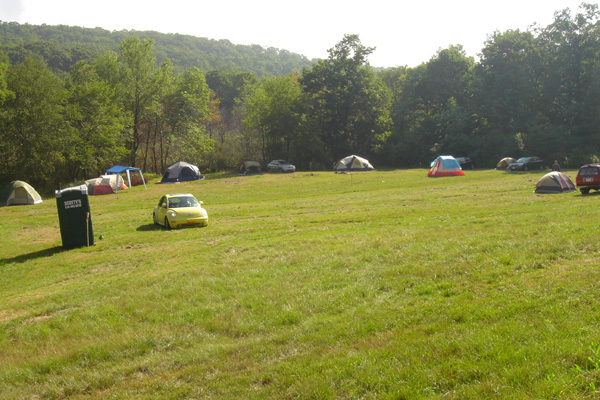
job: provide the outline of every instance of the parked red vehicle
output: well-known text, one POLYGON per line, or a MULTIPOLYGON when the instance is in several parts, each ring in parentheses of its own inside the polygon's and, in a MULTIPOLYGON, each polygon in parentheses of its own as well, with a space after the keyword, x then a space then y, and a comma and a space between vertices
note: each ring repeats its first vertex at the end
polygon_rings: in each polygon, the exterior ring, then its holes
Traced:
POLYGON ((582 194, 588 194, 591 189, 596 190, 600 190, 600 164, 588 164, 581 166, 576 177, 576 185, 579 189, 582 194))

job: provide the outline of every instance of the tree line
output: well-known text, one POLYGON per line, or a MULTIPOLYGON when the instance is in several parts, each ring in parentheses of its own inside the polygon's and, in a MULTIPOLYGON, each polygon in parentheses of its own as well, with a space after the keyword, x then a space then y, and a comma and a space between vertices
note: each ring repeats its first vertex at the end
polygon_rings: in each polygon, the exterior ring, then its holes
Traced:
POLYGON ((79 60, 67 72, 52 70, 43 57, 31 55, 16 63, 4 55, 0 67, 0 182, 21 179, 48 189, 97 175, 116 163, 125 163, 143 168, 145 172, 161 173, 173 161, 186 160, 209 170, 234 169, 241 160, 256 160, 265 163, 274 158, 287 158, 300 169, 330 170, 333 162, 352 153, 366 157, 377 167, 424 167, 440 153, 471 157, 479 167, 493 167, 500 157, 534 155, 574 168, 586 162, 600 162, 598 126, 600 99, 600 31, 598 6, 584 3, 573 16, 569 9, 555 13, 554 21, 546 27, 492 33, 488 38, 477 61, 466 55, 460 44, 439 50, 430 60, 416 67, 401 67, 375 71, 367 61, 374 48, 364 46, 357 35, 346 35, 329 52, 329 57, 290 73, 261 76, 249 71, 207 70, 194 67, 178 70, 168 58, 159 63, 156 58, 153 39, 130 36, 120 41, 118 51, 107 51, 96 57, 79 60))
POLYGON ((72 65, 81 60, 93 59, 107 51, 118 51, 119 45, 122 41, 132 36, 136 36, 143 40, 150 39, 154 41, 153 52, 159 65, 168 59, 173 64, 174 72, 178 74, 187 69, 196 67, 202 70, 243 71, 251 72, 260 77, 271 74, 283 75, 303 67, 311 66, 311 61, 304 56, 281 49, 256 45, 236 45, 227 40, 216 40, 179 34, 166 34, 153 31, 110 31, 100 28, 86 28, 71 26, 34 25, 0 21, 0 51, 4 53, 12 63, 22 63, 27 56, 41 56, 52 71, 69 73, 72 65))

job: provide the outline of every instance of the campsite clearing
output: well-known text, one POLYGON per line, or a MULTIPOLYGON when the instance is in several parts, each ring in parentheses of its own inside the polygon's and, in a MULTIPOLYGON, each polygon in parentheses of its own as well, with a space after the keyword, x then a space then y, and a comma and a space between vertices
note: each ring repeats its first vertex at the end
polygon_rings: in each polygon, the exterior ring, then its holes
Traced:
POLYGON ((531 193, 544 172, 519 173, 472 171, 459 178, 428 179, 424 168, 348 175, 325 172, 256 175, 210 174, 206 180, 180 183, 177 190, 190 193, 210 204, 211 225, 207 228, 166 231, 152 224, 152 207, 163 192, 164 185, 139 186, 110 196, 89 197, 96 235, 105 236, 92 247, 64 251, 61 246, 55 202, 49 200, 36 206, 0 207, 0 399, 45 398, 52 399, 323 398, 596 398, 600 372, 600 327, 598 213, 599 196, 573 193, 554 196, 531 193))

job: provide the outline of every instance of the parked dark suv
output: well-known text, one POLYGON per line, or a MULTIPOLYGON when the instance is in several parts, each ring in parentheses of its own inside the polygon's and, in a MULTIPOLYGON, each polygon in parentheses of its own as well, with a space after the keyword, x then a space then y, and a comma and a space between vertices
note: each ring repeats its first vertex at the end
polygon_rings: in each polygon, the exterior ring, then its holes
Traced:
POLYGON ((512 171, 518 171, 516 170, 525 171, 537 169, 543 169, 543 160, 537 157, 521 157, 516 162, 509 164, 508 169, 512 171))
POLYGON ((466 169, 474 169, 474 164, 472 160, 468 157, 457 157, 456 160, 459 164, 463 170, 466 169))
POLYGON ((588 194, 591 189, 600 190, 600 164, 588 164, 581 166, 576 177, 576 185, 579 189, 582 194, 588 194))

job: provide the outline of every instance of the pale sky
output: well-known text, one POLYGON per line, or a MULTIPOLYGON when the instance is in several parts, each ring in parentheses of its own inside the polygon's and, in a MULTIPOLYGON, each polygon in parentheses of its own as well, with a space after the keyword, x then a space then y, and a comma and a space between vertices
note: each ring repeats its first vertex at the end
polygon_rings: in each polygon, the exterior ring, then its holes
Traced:
POLYGON ((293 2, 269 0, 160 0, 0 0, 0 21, 35 24, 64 25, 94 28, 99 27, 108 30, 151 30, 164 33, 178 33, 213 39, 227 39, 236 44, 254 44, 286 50, 313 58, 326 58, 329 50, 347 34, 358 34, 363 45, 377 48, 368 59, 374 67, 416 66, 431 59, 439 49, 459 44, 463 45, 468 56, 477 57, 489 35, 511 29, 527 30, 534 23, 544 28, 553 21, 555 12, 569 8, 575 16, 582 1, 576 0, 419 0, 405 1, 383 0, 305 0, 293 2))

